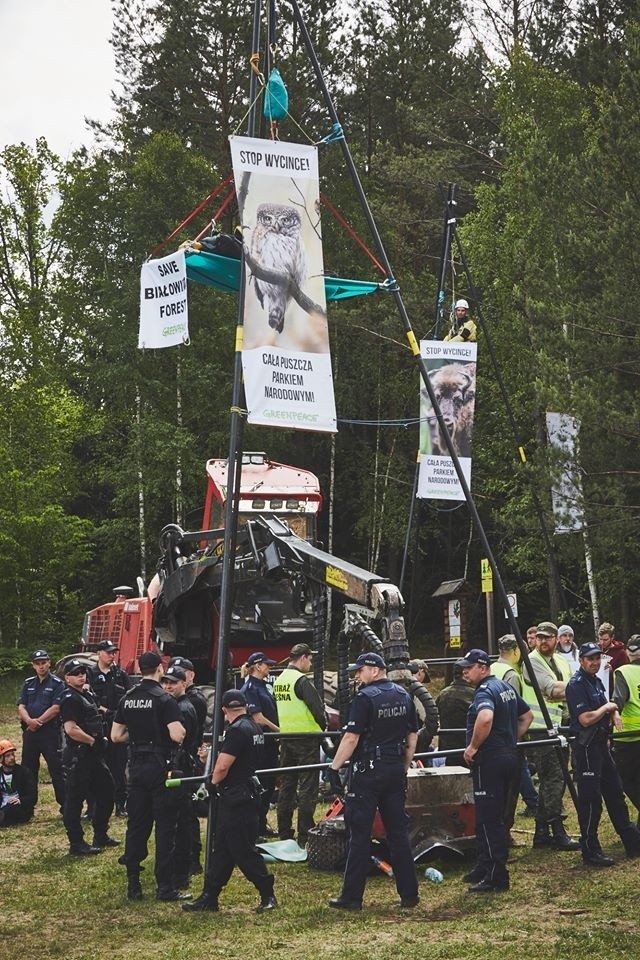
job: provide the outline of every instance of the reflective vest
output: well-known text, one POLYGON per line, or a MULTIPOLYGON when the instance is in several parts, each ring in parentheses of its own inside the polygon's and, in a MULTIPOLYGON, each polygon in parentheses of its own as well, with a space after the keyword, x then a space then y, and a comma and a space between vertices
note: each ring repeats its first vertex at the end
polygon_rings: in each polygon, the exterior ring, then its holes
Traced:
MULTIPOLYGON (((549 665, 548 661, 536 650, 529 653, 529 660, 539 662, 549 674, 555 682, 568 682, 571 677, 571 667, 564 657, 554 657, 554 663, 561 676, 560 681, 549 665)), ((533 686, 529 684, 523 671, 522 680, 522 697, 529 705, 533 713, 533 719, 532 726, 546 728, 546 723, 535 694, 533 686)), ((551 721, 554 726, 561 726, 565 706, 563 701, 552 701, 544 698, 551 721)))
POLYGON ((303 674, 298 669, 286 668, 274 682, 274 695, 277 705, 280 733, 305 732, 316 732, 322 729, 313 716, 307 705, 295 694, 294 689, 296 683, 303 674))
POLYGON ((620 743, 640 741, 640 663, 621 665, 614 671, 614 681, 616 674, 620 673, 626 682, 629 692, 629 699, 625 704, 620 714, 623 724, 623 731, 639 730, 638 737, 627 737, 621 738, 620 743))
POLYGON ((504 681, 506 674, 513 671, 518 675, 521 685, 523 681, 518 669, 516 665, 511 664, 504 661, 499 660, 491 663, 491 674, 499 679, 504 681))

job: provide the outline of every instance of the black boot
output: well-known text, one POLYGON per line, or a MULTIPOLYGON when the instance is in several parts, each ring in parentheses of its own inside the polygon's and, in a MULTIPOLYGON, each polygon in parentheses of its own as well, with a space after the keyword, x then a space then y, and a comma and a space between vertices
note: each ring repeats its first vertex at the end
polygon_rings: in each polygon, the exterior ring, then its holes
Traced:
POLYGON ((127 891, 127 898, 131 901, 139 901, 143 899, 143 894, 138 873, 129 873, 127 879, 128 884, 127 891))
MULTIPOLYGON (((562 819, 559 818, 551 822, 551 827, 553 835, 552 844, 554 849, 562 851, 573 851, 580 850, 581 846, 580 842, 572 839, 566 832, 562 819)), ((534 843, 535 846, 535 838, 534 843)))
POLYGON ((202 911, 217 912, 219 908, 217 897, 216 897, 204 891, 196 900, 182 905, 182 910, 189 912, 202 911))
POLYGON ((553 843, 549 828, 549 824, 545 822, 536 822, 533 843, 533 848, 551 847, 553 843))

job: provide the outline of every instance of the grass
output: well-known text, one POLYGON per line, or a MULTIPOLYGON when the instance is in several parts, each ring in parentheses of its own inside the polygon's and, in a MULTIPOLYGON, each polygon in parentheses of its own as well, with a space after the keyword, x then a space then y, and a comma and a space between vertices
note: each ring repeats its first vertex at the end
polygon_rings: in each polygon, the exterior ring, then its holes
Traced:
MULTIPOLYGON (((628 860, 605 815, 600 833, 606 850, 619 862, 612 870, 590 871, 582 866, 579 854, 544 853, 531 850, 532 821, 518 818, 516 837, 527 845, 515 849, 511 866, 512 888, 508 893, 478 897, 467 893, 461 878, 469 866, 460 862, 435 862, 445 875, 444 883, 436 886, 421 878, 421 902, 417 910, 399 912, 394 882, 383 876, 369 879, 363 913, 342 915, 328 908, 327 899, 340 891, 340 875, 314 872, 304 864, 274 865, 280 909, 264 916, 254 914, 258 894, 236 871, 221 897, 221 913, 186 915, 177 904, 157 903, 154 898, 152 855, 142 876, 145 899, 140 903, 127 902, 124 869, 117 864, 119 849, 109 850, 94 859, 73 861, 67 855, 67 838, 43 767, 39 806, 30 825, 0 830, 2 890, 2 960, 102 960, 121 957, 130 960, 201 960, 205 957, 271 957, 289 960, 335 960, 344 956, 354 960, 494 960, 612 960, 640 955, 640 935, 636 909, 637 861, 628 860)), ((0 736, 21 739, 13 704, 20 684, 4 680, 0 692, 0 736)), ((110 833, 123 841, 127 821, 113 819, 110 833)), ((571 832, 578 832, 573 812, 567 824, 571 832)), ((194 878, 193 892, 200 893, 200 878, 194 878)))

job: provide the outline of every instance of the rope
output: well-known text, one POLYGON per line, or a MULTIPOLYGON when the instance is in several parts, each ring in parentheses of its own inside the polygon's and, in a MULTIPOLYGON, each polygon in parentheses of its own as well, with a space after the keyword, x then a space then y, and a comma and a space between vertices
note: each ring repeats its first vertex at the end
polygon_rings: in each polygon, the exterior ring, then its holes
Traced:
POLYGON ((232 174, 213 191, 209 195, 164 241, 152 250, 147 259, 151 259, 156 253, 165 248, 170 241, 187 225, 193 220, 193 218, 233 180, 233 174, 232 174))

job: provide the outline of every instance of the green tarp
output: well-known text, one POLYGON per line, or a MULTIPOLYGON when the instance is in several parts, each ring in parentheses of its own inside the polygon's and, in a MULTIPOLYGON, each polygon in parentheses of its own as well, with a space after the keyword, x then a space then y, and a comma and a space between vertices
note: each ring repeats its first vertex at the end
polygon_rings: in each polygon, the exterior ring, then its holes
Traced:
MULTIPOLYGON (((186 251, 186 266, 188 279, 211 286, 224 292, 233 293, 239 291, 240 273, 240 260, 225 257, 215 254, 199 251, 186 251)), ((381 286, 377 283, 325 276, 325 292, 327 301, 338 300, 371 294, 379 290, 381 286)))

